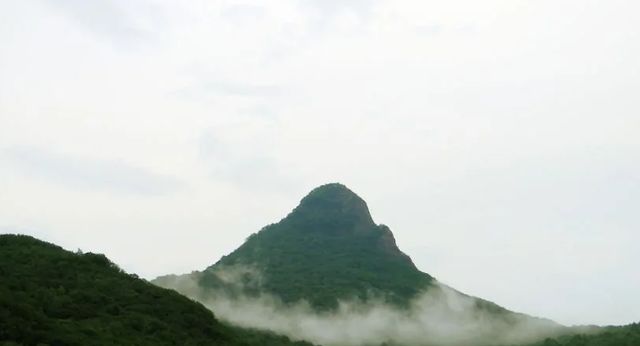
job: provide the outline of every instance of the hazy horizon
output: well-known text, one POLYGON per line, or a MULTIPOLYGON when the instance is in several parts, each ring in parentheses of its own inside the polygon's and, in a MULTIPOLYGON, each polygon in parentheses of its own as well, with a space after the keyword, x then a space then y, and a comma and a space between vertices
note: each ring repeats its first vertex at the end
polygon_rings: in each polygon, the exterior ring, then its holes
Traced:
POLYGON ((201 270, 242 244, 247 236, 285 216, 314 186, 340 181, 368 202, 374 221, 390 226, 399 246, 422 271, 459 290, 517 311, 569 324, 622 324, 640 321, 639 231, 640 181, 640 22, 640 3, 633 1, 392 1, 378 0, 196 1, 182 4, 161 0, 128 0, 0 1, 0 233, 25 233, 68 248, 104 253, 124 269, 148 279, 161 275, 201 270))

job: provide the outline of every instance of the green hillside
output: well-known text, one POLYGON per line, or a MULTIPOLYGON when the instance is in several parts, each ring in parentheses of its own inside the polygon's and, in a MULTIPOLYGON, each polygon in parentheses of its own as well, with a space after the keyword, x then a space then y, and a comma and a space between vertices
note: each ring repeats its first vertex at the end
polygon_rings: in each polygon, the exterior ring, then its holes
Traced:
MULTIPOLYGON (((577 332, 555 338, 547 338, 546 340, 533 344, 525 345, 528 346, 636 346, 640 345, 640 323, 636 323, 625 326, 595 327, 587 328, 587 332, 577 332)), ((515 346, 522 346, 520 345, 512 345, 515 346)))
MULTIPOLYGON (((267 292, 276 296, 286 303, 305 300, 318 309, 333 309, 339 300, 356 298, 365 300, 371 296, 381 297, 395 304, 405 304, 434 280, 431 276, 419 271, 408 256, 401 252, 396 245, 394 237, 388 227, 374 223, 364 200, 341 184, 329 184, 317 188, 307 195, 291 213, 278 223, 267 226, 257 233, 252 235, 236 250, 202 272, 191 274, 203 289, 223 289, 234 291, 219 276, 220 271, 230 267, 250 268, 259 273, 259 280, 252 276, 250 269, 242 278, 242 287, 245 293, 267 292)), ((160 285, 169 285, 176 277, 161 277, 154 281, 160 285)))
POLYGON ((201 305, 171 290, 163 289, 124 272, 103 255, 88 253, 83 254, 66 251, 57 246, 24 235, 0 235, 0 344, 45 345, 291 345, 287 338, 260 332, 229 327, 217 321, 212 313, 201 305))

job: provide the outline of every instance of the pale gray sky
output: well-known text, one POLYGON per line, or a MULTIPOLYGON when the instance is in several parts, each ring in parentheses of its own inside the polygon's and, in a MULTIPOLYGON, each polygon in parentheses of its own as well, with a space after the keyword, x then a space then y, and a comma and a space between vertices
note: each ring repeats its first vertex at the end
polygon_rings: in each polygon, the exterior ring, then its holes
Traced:
POLYGON ((569 323, 621 324, 640 320, 640 31, 640 2, 633 0, 342 1, 324 0, 259 1, 70 0, 62 1, 0 0, 0 231, 27 233, 72 249, 103 252, 128 271, 147 277, 202 269, 241 244, 248 235, 286 215, 311 188, 327 182, 341 181, 367 200, 376 222, 390 225, 401 248, 412 257, 420 269, 461 290, 512 309, 569 323))

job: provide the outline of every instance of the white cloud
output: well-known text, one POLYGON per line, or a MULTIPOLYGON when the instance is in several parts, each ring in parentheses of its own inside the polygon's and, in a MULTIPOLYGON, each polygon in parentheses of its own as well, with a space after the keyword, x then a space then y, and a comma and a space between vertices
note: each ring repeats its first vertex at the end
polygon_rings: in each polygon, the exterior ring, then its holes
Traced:
POLYGON ((108 191, 130 193, 146 195, 154 195, 171 193, 180 187, 181 182, 172 177, 160 175, 116 160, 108 161, 68 156, 28 147, 14 147, 8 149, 4 153, 23 175, 38 178, 42 178, 57 184, 62 184, 72 188, 87 189, 99 189, 108 191))

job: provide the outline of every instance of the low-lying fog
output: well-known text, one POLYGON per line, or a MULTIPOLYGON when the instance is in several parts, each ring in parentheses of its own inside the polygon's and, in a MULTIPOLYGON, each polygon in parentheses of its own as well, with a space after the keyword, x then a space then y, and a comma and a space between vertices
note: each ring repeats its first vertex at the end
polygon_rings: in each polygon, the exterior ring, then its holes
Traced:
MULTIPOLYGON (((416 345, 496 345, 529 342, 560 333, 564 328, 548 320, 534 318, 519 314, 501 314, 479 307, 476 299, 462 294, 438 282, 413 300, 408 308, 402 309, 385 303, 380 299, 370 299, 365 302, 353 300, 340 302, 338 310, 330 312, 316 312, 304 301, 293 304, 284 304, 278 299, 270 295, 231 297, 221 291, 203 292, 193 278, 177 277, 173 280, 166 280, 163 284, 199 301, 212 310, 218 318, 238 326, 270 330, 297 340, 304 340, 324 345, 372 345, 385 343, 416 345)), ((247 268, 240 269, 218 271, 218 277, 227 282, 237 281, 238 273, 247 274, 247 268)))

